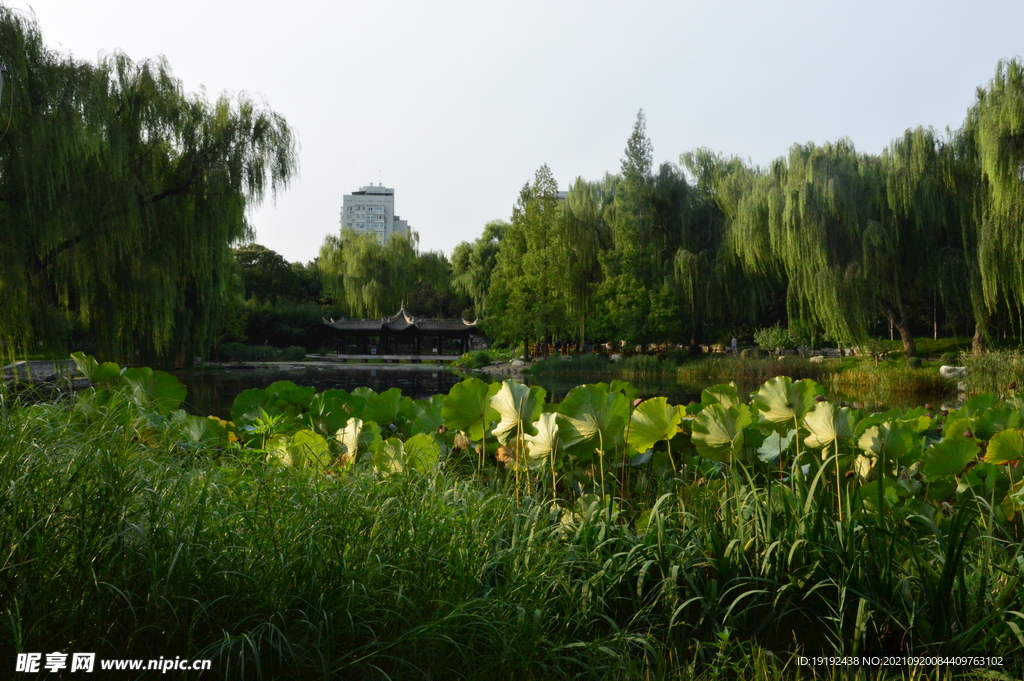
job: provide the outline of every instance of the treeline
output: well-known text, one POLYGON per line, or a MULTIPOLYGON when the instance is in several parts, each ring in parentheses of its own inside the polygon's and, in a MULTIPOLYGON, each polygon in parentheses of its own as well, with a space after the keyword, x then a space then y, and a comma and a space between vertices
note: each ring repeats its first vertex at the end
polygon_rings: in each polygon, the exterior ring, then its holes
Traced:
POLYGON ((250 345, 279 347, 298 346, 311 352, 332 348, 335 340, 323 323, 323 318, 378 318, 395 313, 401 306, 413 314, 426 317, 457 317, 467 311, 468 299, 452 290, 450 264, 442 252, 417 252, 418 236, 394 235, 383 245, 372 235, 343 230, 339 235, 327 237, 318 258, 307 263, 289 262, 281 255, 259 244, 246 244, 233 250, 241 280, 217 338, 218 347, 227 342, 239 342, 250 345))
POLYGON ((161 364, 205 353, 223 324, 239 280, 230 245, 251 236, 245 215, 267 195, 285 187, 298 165, 292 131, 282 116, 241 95, 208 101, 204 94, 187 94, 164 59, 135 62, 118 52, 93 63, 45 47, 37 24, 21 12, 0 6, 0 62, 7 67, 0 102, 0 352, 7 356, 45 348, 78 347, 108 358, 128 356, 134 361, 161 364))
POLYGON ((1000 62, 993 80, 979 90, 962 126, 943 135, 926 128, 909 129, 879 154, 859 153, 850 140, 793 146, 788 154, 761 168, 702 149, 681 155, 681 167, 666 163, 655 169, 642 110, 628 141, 620 173, 591 182, 578 177, 563 198, 549 169, 542 165, 532 182, 523 187, 509 223, 490 223, 476 242, 459 244, 452 257, 454 287, 467 294, 495 337, 508 341, 571 339, 708 342, 780 322, 810 337, 851 345, 891 327, 898 331, 908 356, 916 355, 914 332, 972 333, 979 351, 995 333, 1020 335, 1024 278, 1024 71, 1018 60, 1000 62))

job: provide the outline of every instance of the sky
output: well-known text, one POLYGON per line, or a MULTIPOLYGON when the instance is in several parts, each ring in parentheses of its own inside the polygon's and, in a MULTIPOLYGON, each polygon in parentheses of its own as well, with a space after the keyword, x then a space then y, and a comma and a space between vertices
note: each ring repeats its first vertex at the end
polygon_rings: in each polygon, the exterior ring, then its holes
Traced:
POLYGON ((999 59, 1024 56, 1024 1, 860 0, 853 2, 738 0, 481 2, 266 0, 176 0, 172 3, 131 0, 0 0, 1 4, 34 13, 49 47, 90 60, 120 50, 136 61, 164 55, 187 91, 205 90, 209 98, 244 91, 286 117, 298 136, 300 172, 287 190, 253 210, 250 217, 258 242, 295 262, 312 260, 327 235, 337 233, 343 196, 372 182, 395 188, 395 210, 420 235, 420 249, 450 252, 459 242, 477 239, 488 220, 509 218, 520 189, 546 162, 564 190, 578 177, 594 179, 617 171, 638 111, 643 108, 656 162, 680 163, 680 155, 701 146, 763 165, 786 153, 792 144, 850 138, 860 151, 877 153, 911 126, 959 127, 978 87, 992 79, 999 59))

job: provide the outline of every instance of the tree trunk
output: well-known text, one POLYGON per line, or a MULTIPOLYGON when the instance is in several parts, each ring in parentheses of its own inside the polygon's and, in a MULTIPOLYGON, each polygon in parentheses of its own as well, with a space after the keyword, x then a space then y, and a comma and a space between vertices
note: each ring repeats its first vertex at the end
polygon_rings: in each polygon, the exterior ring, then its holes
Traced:
POLYGON ((977 357, 983 354, 986 349, 986 340, 982 331, 982 327, 980 324, 976 324, 975 331, 972 342, 972 354, 977 357))
POLYGON ((895 310, 887 305, 883 307, 883 312, 891 324, 900 334, 905 354, 907 358, 918 356, 916 344, 910 329, 903 304, 900 302, 895 310))

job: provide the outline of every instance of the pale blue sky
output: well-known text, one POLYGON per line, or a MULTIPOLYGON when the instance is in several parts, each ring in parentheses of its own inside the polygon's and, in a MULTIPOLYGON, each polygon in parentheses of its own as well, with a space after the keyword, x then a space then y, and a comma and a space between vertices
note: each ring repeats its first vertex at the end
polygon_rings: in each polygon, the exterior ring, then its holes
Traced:
POLYGON ((337 231, 342 195, 379 179, 396 189, 396 211, 421 234, 421 249, 450 251, 459 241, 476 239, 487 220, 509 217, 519 189, 546 162, 564 189, 578 175, 592 180, 617 169, 638 108, 644 108, 657 161, 678 162, 681 153, 702 146, 765 164, 797 142, 822 142, 847 135, 862 151, 877 152, 909 126, 959 126, 978 86, 992 78, 998 59, 1024 55, 1024 2, 863 1, 859 2, 581 2, 371 2, 179 0, 159 3, 134 0, 0 0, 11 7, 33 8, 49 45, 89 59, 120 49, 136 60, 164 54, 189 91, 204 87, 212 95, 243 90, 263 99, 297 128, 302 172, 287 192, 252 215, 259 241, 294 261, 314 258, 326 234, 337 231))

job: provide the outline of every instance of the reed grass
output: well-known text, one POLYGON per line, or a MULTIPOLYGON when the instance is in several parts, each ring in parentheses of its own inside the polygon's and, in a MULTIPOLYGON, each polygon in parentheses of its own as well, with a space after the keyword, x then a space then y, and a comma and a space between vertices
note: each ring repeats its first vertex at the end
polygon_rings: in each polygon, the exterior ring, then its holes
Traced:
POLYGON ((693 383, 711 381, 715 382, 734 381, 748 383, 760 383, 779 375, 789 376, 795 380, 810 378, 820 382, 827 376, 838 370, 838 364, 830 362, 814 363, 803 357, 785 355, 780 357, 764 358, 745 357, 737 355, 725 355, 709 357, 685 363, 679 367, 677 374, 678 380, 693 383))
MULTIPOLYGON (((26 405, 0 392, 0 646, 9 651, 93 651, 104 657, 208 656, 224 679, 775 679, 805 677, 813 672, 795 665, 794 654, 1005 654, 1007 679, 1021 673, 1024 561, 1019 524, 1006 523, 980 499, 959 504, 949 517, 836 515, 835 496, 796 471, 785 483, 764 484, 738 466, 719 479, 683 487, 658 476, 629 502, 587 497, 572 506, 526 495, 517 500, 498 475, 481 482, 443 465, 432 475, 378 476, 364 469, 342 478, 237 459, 230 451, 191 449, 157 436, 131 402, 118 400, 104 410, 85 412, 65 403, 26 405)), ((857 678, 950 678, 947 669, 912 672, 867 670, 857 678)), ((853 678, 858 672, 818 667, 821 678, 853 678)), ((966 677, 994 678, 979 670, 966 677)))
POLYGON ((1024 352, 1017 350, 991 350, 975 357, 967 351, 960 354, 960 362, 967 370, 964 381, 969 392, 974 393, 991 392, 997 395, 1006 395, 1024 387, 1024 352))
POLYGON ((828 375, 823 382, 830 391, 850 395, 856 395, 858 400, 869 403, 874 402, 886 403, 890 401, 893 395, 912 395, 923 398, 931 396, 940 397, 950 392, 949 383, 939 375, 935 368, 913 368, 905 366, 888 366, 876 367, 868 363, 863 363, 828 375))

